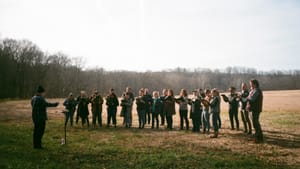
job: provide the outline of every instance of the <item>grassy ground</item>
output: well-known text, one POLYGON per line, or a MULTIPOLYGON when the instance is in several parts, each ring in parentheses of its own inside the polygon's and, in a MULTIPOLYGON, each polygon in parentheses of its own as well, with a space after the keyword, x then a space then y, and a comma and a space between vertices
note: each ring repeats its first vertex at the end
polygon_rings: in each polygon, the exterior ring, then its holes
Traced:
MULTIPOLYGON (((64 135, 63 124, 63 116, 59 113, 55 113, 58 109, 50 109, 50 119, 47 124, 46 128, 46 132, 43 139, 44 150, 34 150, 32 147, 32 131, 33 127, 30 118, 30 111, 29 100, 24 101, 8 101, 0 103, 0 168, 73 168, 167 168, 256 168, 300 168, 300 107, 290 107, 288 111, 282 109, 278 110, 267 109, 262 113, 261 120, 262 125, 265 136, 265 142, 262 144, 255 144, 248 139, 250 138, 241 131, 233 131, 229 130, 228 115, 225 110, 222 114, 223 127, 220 131, 220 137, 216 139, 210 139, 208 135, 191 133, 191 131, 180 131, 179 128, 178 116, 174 117, 175 123, 175 131, 169 131, 162 127, 158 130, 151 130, 149 124, 144 131, 136 128, 128 129, 123 128, 120 124, 121 118, 118 118, 119 124, 117 128, 107 128, 105 127, 93 129, 83 128, 76 126, 67 130, 68 136, 66 145, 59 144, 64 135), (10 105, 15 105, 16 109, 11 108, 10 105), (12 113, 13 117, 5 118, 12 113), (20 112, 13 114, 14 110, 20 112)), ((269 99, 267 95, 264 99, 269 99)), ((138 117, 134 116, 135 121, 138 117)))

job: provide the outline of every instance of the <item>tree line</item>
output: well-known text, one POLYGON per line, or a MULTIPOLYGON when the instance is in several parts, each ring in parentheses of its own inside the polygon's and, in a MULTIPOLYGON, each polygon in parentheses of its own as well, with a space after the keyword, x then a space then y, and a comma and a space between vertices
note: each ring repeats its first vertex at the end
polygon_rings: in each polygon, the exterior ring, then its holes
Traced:
POLYGON ((279 70, 267 71, 258 71, 252 68, 236 67, 228 67, 225 69, 214 69, 198 68, 194 69, 178 68, 152 72, 152 71, 143 72, 127 71, 107 71, 101 68, 84 69, 82 58, 72 58, 60 52, 52 54, 43 51, 35 44, 28 40, 0 39, 0 98, 29 98, 35 94, 38 85, 43 85, 47 90, 47 97, 65 97, 69 92, 73 92, 76 96, 81 90, 85 90, 89 93, 96 88, 101 94, 105 94, 110 88, 114 88, 119 95, 124 91, 126 86, 130 86, 136 94, 139 88, 147 87, 151 90, 161 90, 164 88, 171 88, 175 91, 179 91, 182 87, 189 90, 199 88, 217 88, 224 92, 230 86, 239 87, 242 82, 248 82, 250 78, 255 78, 259 80, 264 90, 283 90, 300 89, 300 70, 293 70, 283 71, 279 70))

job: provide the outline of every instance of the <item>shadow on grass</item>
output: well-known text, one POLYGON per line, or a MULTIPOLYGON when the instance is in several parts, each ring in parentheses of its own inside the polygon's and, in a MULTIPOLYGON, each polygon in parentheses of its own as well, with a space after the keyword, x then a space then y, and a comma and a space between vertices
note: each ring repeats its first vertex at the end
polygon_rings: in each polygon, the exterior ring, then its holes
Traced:
MULTIPOLYGON (((278 146, 284 148, 293 149, 297 148, 300 148, 300 136, 296 134, 284 132, 277 131, 263 130, 264 138, 264 143, 266 144, 278 146)), ((245 139, 249 140, 249 141, 253 139, 253 137, 249 135, 245 134, 241 132, 236 132, 238 133, 227 133, 225 134, 235 139, 245 139)))

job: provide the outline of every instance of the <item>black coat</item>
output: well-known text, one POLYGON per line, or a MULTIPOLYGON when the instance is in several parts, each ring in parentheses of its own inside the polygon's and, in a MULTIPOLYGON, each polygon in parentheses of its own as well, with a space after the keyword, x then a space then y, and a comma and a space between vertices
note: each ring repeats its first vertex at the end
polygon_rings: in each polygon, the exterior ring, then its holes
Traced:
POLYGON ((89 114, 88 106, 89 102, 90 102, 88 98, 83 98, 79 96, 77 99, 78 108, 77 109, 77 114, 81 117, 87 117, 89 114))
POLYGON ((45 100, 45 98, 39 95, 37 95, 33 97, 31 101, 32 109, 32 119, 34 123, 45 121, 48 119, 47 116, 47 110, 46 112, 47 107, 55 107, 59 104, 57 103, 50 103, 45 100))

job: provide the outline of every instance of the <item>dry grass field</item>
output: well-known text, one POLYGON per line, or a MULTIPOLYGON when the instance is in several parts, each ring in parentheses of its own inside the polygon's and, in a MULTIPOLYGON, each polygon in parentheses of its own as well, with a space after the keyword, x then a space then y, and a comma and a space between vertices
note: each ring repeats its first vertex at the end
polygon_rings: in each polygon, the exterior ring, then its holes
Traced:
MULTIPOLYGON (((228 105, 222 101, 222 111, 221 115, 222 123, 222 127, 219 138, 215 139, 210 139, 208 135, 202 134, 196 134, 189 131, 183 131, 179 130, 179 118, 178 111, 174 119, 174 124, 175 130, 169 131, 162 126, 158 129, 151 129, 149 124, 144 130, 136 129, 137 125, 137 115, 135 111, 133 112, 134 118, 133 129, 125 129, 122 125, 122 119, 119 114, 118 110, 118 125, 117 129, 104 127, 95 129, 76 126, 73 128, 68 128, 68 133, 69 147, 64 147, 63 152, 67 152, 67 156, 62 157, 68 165, 78 168, 77 163, 89 168, 122 168, 121 166, 129 168, 275 168, 300 168, 300 90, 292 90, 290 91, 270 91, 264 92, 264 111, 261 115, 261 122, 266 141, 262 144, 255 144, 249 140, 249 137, 241 131, 233 131, 229 129, 228 105), (92 159, 86 159, 89 163, 96 164, 100 163, 99 167, 91 166, 82 161, 76 161, 77 158, 82 158, 79 154, 83 153, 85 156, 89 154, 98 154, 94 161, 89 161, 92 159), (111 146, 119 148, 111 157, 105 155, 111 152, 111 146), (140 165, 148 159, 159 162, 151 162, 151 165, 140 165), (81 151, 70 150, 73 146, 81 151), (107 161, 115 161, 115 164, 108 163, 107 161), (209 160, 202 163, 198 162, 202 160, 209 160), (119 159, 114 159, 115 155, 119 159), (140 156, 134 153, 140 153, 140 156), (104 149, 100 147, 104 145, 104 149), (119 158, 123 158, 121 162, 119 158)), ((31 112, 30 100, 18 100, 14 101, 0 101, 0 126, 3 128, 12 128, 15 130, 26 128, 26 138, 31 141, 31 112)), ((59 143, 63 133, 63 125, 64 115, 60 112, 63 108, 62 103, 64 99, 48 99, 48 101, 60 101, 59 108, 49 108, 48 113, 49 119, 44 140, 44 144, 50 148, 46 151, 61 149, 59 143)), ((10 157, 5 158, 4 152, 8 152, 13 151, 17 153, 23 150, 18 148, 18 144, 25 144, 21 141, 15 140, 13 141, 8 141, 9 146, 5 145, 0 146, 0 162, 6 161, 0 167, 3 168, 18 168, 18 162, 10 161, 10 157), (15 147, 12 151, 11 147, 15 147)), ((33 167, 29 163, 27 168, 46 168, 36 162, 32 162, 33 167)), ((9 131, 2 130, 2 139, 10 136, 9 131)), ((106 111, 104 105, 103 112, 104 125, 106 123, 106 111)), ((61 161, 43 154, 41 154, 55 161, 61 161)), ((240 128, 243 129, 240 115, 239 113, 240 124, 240 128)), ((57 168, 63 168, 64 164, 57 168)), ((27 143, 30 148, 31 142, 27 143)), ((32 149, 27 150, 35 153, 32 149)), ((18 137, 22 138, 21 133, 18 137)))

